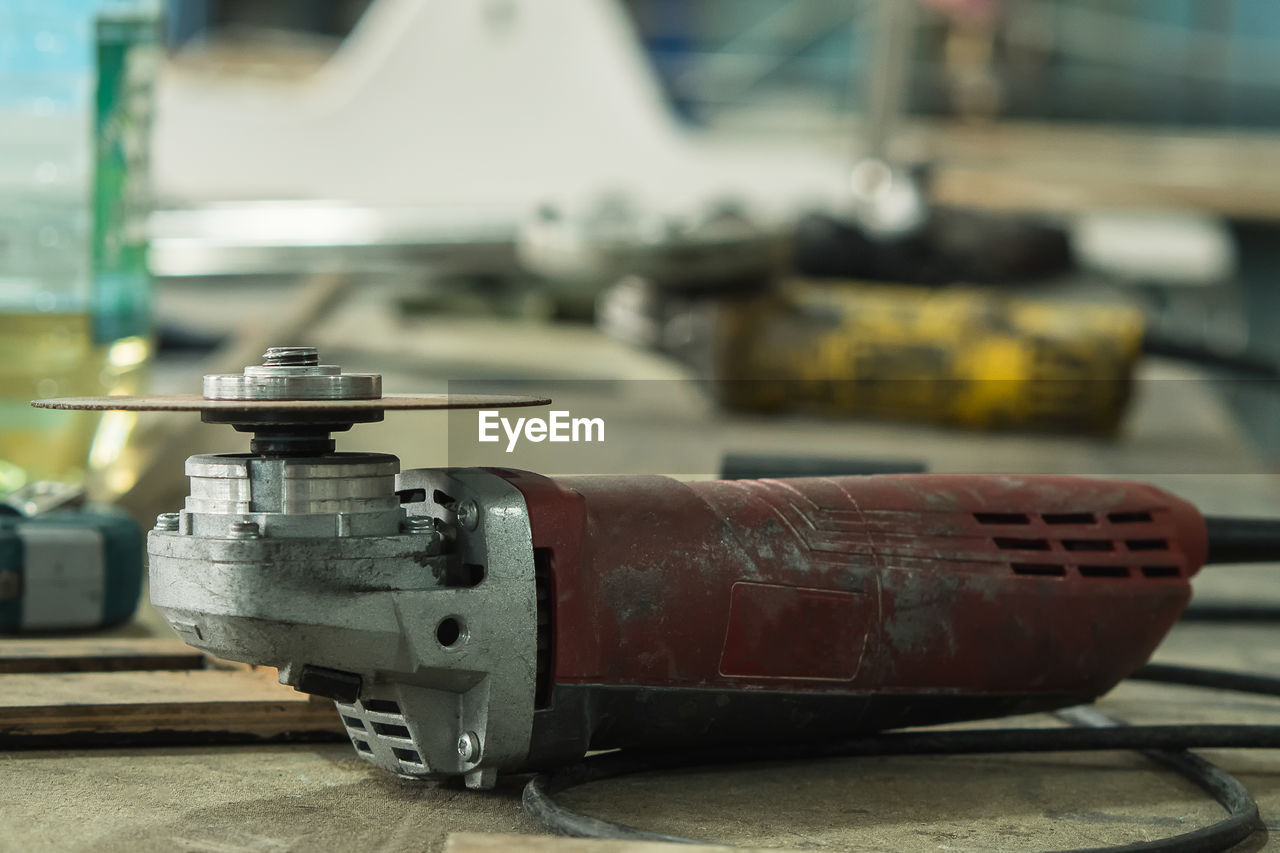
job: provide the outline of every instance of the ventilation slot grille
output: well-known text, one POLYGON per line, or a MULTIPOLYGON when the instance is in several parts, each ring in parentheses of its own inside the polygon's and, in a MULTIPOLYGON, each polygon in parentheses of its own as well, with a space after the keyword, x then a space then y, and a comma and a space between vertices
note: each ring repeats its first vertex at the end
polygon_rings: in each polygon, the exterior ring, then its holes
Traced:
POLYGON ((1053 525, 1091 525, 1096 523, 1096 519, 1092 513, 1048 513, 1040 515, 1042 519, 1046 524, 1053 525))
POLYGON ((1164 578, 1179 577, 1181 573, 1176 566, 1168 565, 1156 565, 1152 566, 1143 566, 1141 570, 1144 577, 1151 578, 1164 578))
POLYGON ((1135 511, 1133 512, 1118 512, 1108 514, 1107 518, 1111 523, 1118 524, 1143 523, 1151 522, 1153 518, 1151 513, 1146 511, 1135 511))
POLYGON ((1030 518, 1026 514, 1020 513, 1011 513, 980 512, 974 513, 974 517, 980 524, 989 525, 1025 525, 1030 523, 1030 518))
POLYGON ((1129 577, 1129 572, 1127 567, 1119 565, 1081 565, 1077 567, 1079 572, 1083 577, 1090 578, 1124 578, 1129 577))
POLYGON ((997 547, 1003 550, 1050 551, 1050 545, 1049 540, 1042 539, 1003 537, 995 537, 994 541, 997 547))
POLYGON ((383 699, 370 699, 351 705, 339 705, 340 714, 349 736, 359 755, 367 760, 378 762, 385 761, 391 755, 399 764, 410 766, 401 768, 402 772, 410 774, 426 773, 428 769, 396 702, 383 699))
POLYGON ((1152 510, 1126 510, 1099 514, 1088 512, 1031 513, 990 511, 973 513, 974 520, 980 525, 998 528, 1023 527, 1023 530, 993 530, 989 532, 1015 534, 991 536, 990 542, 1003 551, 1048 553, 1043 559, 1063 562, 1030 562, 1038 557, 1024 556, 1023 561, 1011 561, 1007 564, 1013 573, 1021 576, 1062 578, 1072 575, 1090 579, 1178 579, 1184 577, 1181 568, 1174 564, 1124 565, 1125 554, 1151 552, 1152 557, 1159 559, 1159 552, 1170 551, 1168 539, 1132 537, 1141 530, 1107 527, 1151 524, 1155 520, 1152 510), (1093 527, 1094 537, 1086 538, 1073 531, 1052 528, 1093 527), (1094 563, 1093 553, 1112 563, 1094 563), (1108 532, 1120 535, 1115 538, 1104 538, 1108 532))
POLYGON ((405 763, 419 764, 423 764, 421 757, 418 752, 412 749, 395 747, 391 750, 396 758, 405 763))
POLYGON ((401 712, 397 703, 393 701, 373 699, 362 702, 363 707, 367 711, 386 714, 400 714, 401 712))
POLYGON ((1109 552, 1114 550, 1114 544, 1109 540, 1063 539, 1062 544, 1063 548, 1068 551, 1079 552, 1109 552))
POLYGON ((410 739, 411 735, 409 729, 404 725, 373 722, 372 725, 374 732, 383 736, 410 739))
POLYGON ((1013 572, 1020 575, 1049 576, 1063 577, 1066 573, 1065 567, 1061 565, 1032 563, 1010 563, 1013 572))

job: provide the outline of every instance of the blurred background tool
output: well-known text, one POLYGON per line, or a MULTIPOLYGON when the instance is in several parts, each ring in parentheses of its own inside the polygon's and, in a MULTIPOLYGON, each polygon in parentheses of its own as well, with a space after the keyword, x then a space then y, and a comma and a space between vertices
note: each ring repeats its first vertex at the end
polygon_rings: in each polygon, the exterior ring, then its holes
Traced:
POLYGON ((6 3, 0 11, 0 243, 0 496, 36 479, 81 483, 89 472, 102 475, 89 486, 102 496, 117 494, 131 483, 130 474, 111 471, 128 437, 134 418, 67 413, 53 422, 29 419, 26 401, 46 393, 123 394, 139 390, 150 353, 150 284, 146 267, 146 161, 149 139, 150 91, 157 65, 159 0, 52 0, 6 3))
POLYGON ((1132 370, 1141 350, 1142 313, 1123 305, 1035 301, 967 287, 932 289, 895 285, 817 283, 794 280, 771 298, 724 303, 720 308, 716 387, 720 401, 729 408, 766 411, 806 410, 829 414, 927 420, 967 427, 1044 430, 1109 434, 1117 428, 1128 403, 1132 370))
MULTIPOLYGON (((558 299, 581 305, 594 295, 596 324, 611 337, 666 353, 692 368, 697 375, 717 379, 716 399, 732 410, 771 412, 789 411, 927 421, 963 427, 1113 434, 1126 412, 1135 365, 1141 353, 1187 361, 1248 378, 1277 378, 1273 361, 1194 337, 1165 320, 1170 294, 1119 285, 1121 270, 1160 269, 1159 242, 1131 224, 1132 244, 1118 250, 1093 237, 1082 237, 1092 269, 1083 282, 1063 278, 1074 266, 1069 231, 1019 218, 956 210, 926 210, 913 228, 888 237, 864 229, 854 221, 815 213, 802 218, 794 232, 763 227, 735 209, 714 207, 690 219, 643 209, 625 196, 613 196, 571 216, 545 208, 522 229, 516 253, 558 299), (843 273, 883 274, 874 284, 832 278, 843 273), (970 277, 1002 288, 951 284, 970 277), (792 268, 828 276, 796 280, 792 268)), ((1230 273, 1230 258, 1212 228, 1184 218, 1181 230, 1184 266, 1178 288, 1194 287, 1230 273)))
POLYGON ((14 491, 0 507, 0 633, 92 629, 120 623, 132 617, 138 604, 144 572, 142 529, 124 511, 99 505, 85 505, 80 489, 56 483, 35 483, 14 491))
POLYGON ((966 427, 1111 434, 1118 428, 1128 405, 1135 364, 1144 352, 1196 363, 1250 379, 1276 380, 1280 369, 1267 359, 1215 351, 1198 342, 1167 337, 1147 330, 1143 312, 1129 302, 1031 298, 989 289, 961 286, 937 288, 790 279, 772 295, 722 302, 718 307, 716 375, 718 399, 729 408, 760 411, 809 411, 818 413, 932 421, 966 427))
POLYGON ((764 290, 786 267, 790 230, 757 222, 731 201, 711 202, 685 212, 643 208, 634 197, 614 193, 595 199, 582 209, 566 210, 544 204, 520 230, 516 254, 524 266, 540 275, 548 288, 559 300, 584 307, 578 315, 590 318, 600 292, 622 277, 637 277, 672 295, 711 296, 764 290))

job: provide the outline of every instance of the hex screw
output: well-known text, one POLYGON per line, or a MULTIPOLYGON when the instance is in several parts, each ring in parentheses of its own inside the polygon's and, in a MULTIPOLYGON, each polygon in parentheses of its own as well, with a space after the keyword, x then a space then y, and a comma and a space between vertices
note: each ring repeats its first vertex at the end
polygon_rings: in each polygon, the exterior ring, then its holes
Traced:
POLYGON ((478 507, 474 501, 470 500, 466 500, 457 505, 456 510, 457 521, 464 527, 469 530, 475 530, 478 525, 480 512, 478 507))
POLYGON ((179 530, 180 520, 179 513, 171 512, 158 514, 154 528, 156 531, 169 532, 175 532, 179 530))
POLYGON ((314 366, 319 364, 319 357, 317 347, 289 346, 287 347, 269 347, 263 357, 263 366, 314 366))
POLYGON ((261 531, 259 524, 251 519, 243 519, 232 523, 230 531, 232 538, 239 539, 255 539, 260 537, 261 531))
POLYGON ((480 743, 478 737, 475 732, 469 731, 459 737, 457 744, 457 750, 460 757, 464 762, 474 763, 480 759, 480 743))

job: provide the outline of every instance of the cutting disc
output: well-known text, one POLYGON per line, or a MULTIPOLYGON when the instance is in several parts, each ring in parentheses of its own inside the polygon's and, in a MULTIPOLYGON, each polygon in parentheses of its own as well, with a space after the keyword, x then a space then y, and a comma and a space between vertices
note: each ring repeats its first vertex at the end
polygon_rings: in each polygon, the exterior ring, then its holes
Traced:
POLYGON ((295 412, 310 415, 331 413, 337 415, 382 411, 508 408, 548 405, 551 399, 516 395, 462 394, 388 394, 376 399, 352 400, 209 400, 197 395, 72 397, 35 400, 31 404, 37 408, 104 411, 111 410, 146 412, 150 411, 233 412, 269 411, 275 413, 295 412))

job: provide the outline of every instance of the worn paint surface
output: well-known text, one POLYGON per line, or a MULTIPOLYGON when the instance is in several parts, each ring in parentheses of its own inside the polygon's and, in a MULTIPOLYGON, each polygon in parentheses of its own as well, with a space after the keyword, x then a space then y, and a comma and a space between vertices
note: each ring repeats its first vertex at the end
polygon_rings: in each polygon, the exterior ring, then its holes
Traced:
POLYGON ((551 552, 555 634, 552 677, 556 683, 913 695, 1096 697, 1144 663, 1190 599, 1189 578, 1204 562, 1205 525, 1193 506, 1152 486, 1117 481, 1056 477, 920 475, 685 483, 659 477, 546 478, 519 472, 498 472, 518 485, 528 501, 535 546, 551 552))

